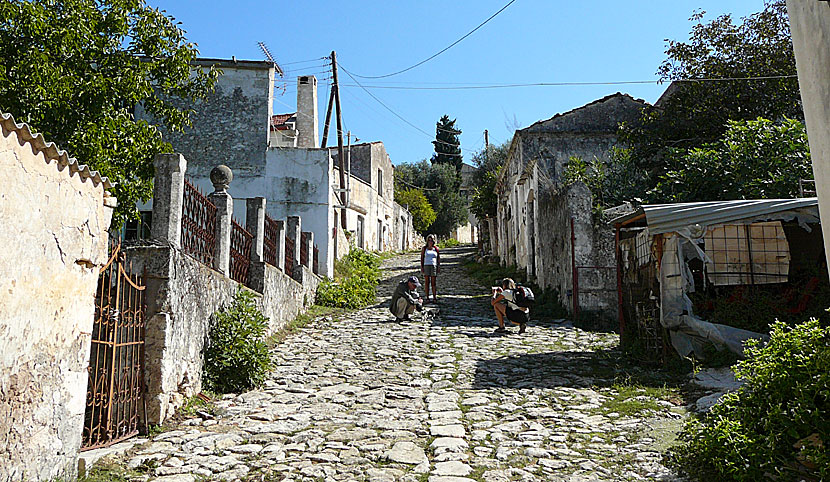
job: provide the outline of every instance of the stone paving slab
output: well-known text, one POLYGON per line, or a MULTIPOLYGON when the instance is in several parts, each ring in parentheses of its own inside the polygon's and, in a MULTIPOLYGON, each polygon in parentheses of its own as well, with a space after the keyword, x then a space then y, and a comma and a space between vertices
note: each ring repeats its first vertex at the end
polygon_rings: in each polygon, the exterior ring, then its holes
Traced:
POLYGON ((614 384, 617 335, 584 331, 562 324, 531 322, 525 334, 495 335, 487 287, 478 286, 467 277, 460 265, 471 250, 445 250, 439 284, 438 316, 396 324, 384 305, 396 282, 416 272, 417 254, 400 255, 386 261, 377 304, 336 319, 324 317, 291 335, 273 350, 276 368, 262 388, 245 394, 225 396, 215 403, 223 415, 213 419, 193 418, 160 435, 122 461, 132 467, 146 467, 147 480, 356 481, 467 482, 613 480, 678 480, 677 476, 661 463, 659 441, 649 436, 657 426, 672 432, 684 417, 673 403, 646 395, 621 402, 614 384))

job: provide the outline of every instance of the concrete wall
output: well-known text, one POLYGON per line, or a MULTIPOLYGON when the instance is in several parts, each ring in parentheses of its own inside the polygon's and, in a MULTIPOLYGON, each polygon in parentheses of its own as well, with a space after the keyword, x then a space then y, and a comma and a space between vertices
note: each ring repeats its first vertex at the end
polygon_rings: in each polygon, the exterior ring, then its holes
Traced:
MULTIPOLYGON (((148 423, 158 424, 169 418, 188 398, 202 391, 203 348, 207 339, 212 315, 232 301, 234 295, 241 285, 176 249, 168 246, 131 247, 127 252, 128 258, 136 270, 148 269, 145 356, 145 378, 147 386, 146 398, 148 423)), ((269 318, 269 334, 276 332, 314 301, 318 279, 303 266, 303 283, 299 283, 272 266, 260 262, 251 271, 260 292, 254 291, 259 309, 269 318)))
POLYGON ((16 125, 9 115, 2 114, 0 121, 0 230, 0 328, 0 481, 47 480, 65 474, 71 477, 76 467, 84 419, 91 335, 94 319, 94 299, 100 267, 107 262, 107 235, 114 201, 105 191, 105 184, 97 173, 78 171, 78 164, 39 136, 33 136, 26 124, 16 125))
MULTIPOLYGON (((787 0, 787 7, 791 25, 792 36, 801 93, 819 202, 820 213, 830 213, 830 3, 816 0, 787 0)), ((830 222, 823 218, 822 227, 826 256, 830 267, 830 222)))

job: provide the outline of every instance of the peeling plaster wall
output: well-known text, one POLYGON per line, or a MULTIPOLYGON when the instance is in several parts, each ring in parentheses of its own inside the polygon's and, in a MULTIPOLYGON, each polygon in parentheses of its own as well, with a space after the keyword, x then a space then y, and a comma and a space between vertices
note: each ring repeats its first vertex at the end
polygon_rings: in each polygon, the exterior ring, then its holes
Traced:
MULTIPOLYGON (((543 194, 539 200, 539 252, 547 255, 540 255, 537 281, 539 285, 557 290, 562 303, 570 312, 573 308, 573 263, 574 257, 576 266, 615 266, 613 228, 605 224, 595 224, 591 210, 591 192, 583 183, 575 183, 555 194, 551 193, 543 194), (574 218, 574 233, 576 240, 572 258, 570 218, 574 218)), ((616 270, 580 269, 579 274, 580 303, 581 312, 594 311, 613 316, 617 310, 616 270)))
MULTIPOLYGON (((815 0, 786 0, 791 26, 793 45, 805 118, 820 210, 825 216, 830 210, 830 3, 815 0)), ((830 222, 825 218, 821 222, 827 260, 830 267, 830 222)))
MULTIPOLYGON (((232 302, 235 293, 240 285, 180 251, 164 246, 130 247, 126 254, 136 271, 147 269, 147 314, 145 348, 145 382, 147 386, 146 398, 148 423, 158 424, 169 418, 188 398, 202 391, 203 349, 208 335, 211 315, 232 302)), ((269 318, 269 334, 276 332, 313 302, 319 278, 303 267, 303 284, 298 283, 279 270, 263 263, 253 267, 251 275, 260 285, 262 293, 254 291, 259 309, 269 318)))
POLYGON ((94 299, 99 269, 107 260, 107 230, 110 225, 112 198, 105 199, 104 187, 60 167, 57 162, 18 137, 18 132, 3 127, 0 139, 0 230, 0 332, 0 481, 50 479, 65 474, 71 477, 75 471, 84 418, 91 332, 94 320, 94 299))

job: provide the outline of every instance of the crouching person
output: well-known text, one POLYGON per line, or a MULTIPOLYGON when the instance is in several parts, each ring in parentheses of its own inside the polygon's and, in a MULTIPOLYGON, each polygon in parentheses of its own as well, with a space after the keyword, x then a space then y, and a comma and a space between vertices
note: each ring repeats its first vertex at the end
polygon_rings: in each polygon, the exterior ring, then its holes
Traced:
POLYGON ((504 320, 506 319, 514 324, 519 325, 519 334, 525 333, 530 311, 529 307, 519 305, 527 304, 521 299, 525 289, 517 286, 513 280, 509 278, 505 278, 501 283, 501 287, 492 287, 492 293, 491 304, 494 308, 499 327, 494 332, 500 334, 507 333, 504 320))
POLYGON ((395 317, 396 322, 406 321, 410 320, 410 316, 416 309, 420 312, 423 308, 423 304, 417 289, 421 285, 417 277, 411 276, 407 279, 400 282, 392 296, 390 306, 390 310, 395 317))

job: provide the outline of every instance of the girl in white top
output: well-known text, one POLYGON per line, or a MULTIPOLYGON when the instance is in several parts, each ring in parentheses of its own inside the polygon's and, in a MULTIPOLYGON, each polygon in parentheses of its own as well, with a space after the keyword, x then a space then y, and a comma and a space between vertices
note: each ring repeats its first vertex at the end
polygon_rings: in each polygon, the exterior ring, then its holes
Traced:
POLYGON ((440 273, 440 253, 436 243, 435 235, 431 234, 427 236, 426 243, 421 252, 421 272, 425 278, 425 302, 430 303, 429 293, 431 284, 433 295, 432 302, 437 303, 437 289, 436 282, 437 274, 440 273))

